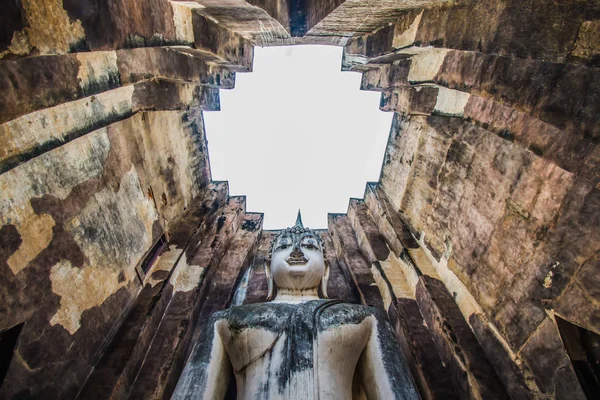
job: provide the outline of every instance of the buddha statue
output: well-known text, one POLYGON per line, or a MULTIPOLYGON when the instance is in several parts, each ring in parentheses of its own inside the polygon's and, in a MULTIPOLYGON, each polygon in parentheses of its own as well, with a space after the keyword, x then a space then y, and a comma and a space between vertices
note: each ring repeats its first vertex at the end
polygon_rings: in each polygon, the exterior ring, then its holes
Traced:
POLYGON ((270 257, 265 268, 268 281, 268 302, 234 307, 213 314, 207 323, 186 364, 173 395, 172 399, 224 399, 231 379, 235 378, 238 399, 288 399, 292 400, 359 399, 420 399, 417 390, 393 331, 383 310, 327 298, 328 265, 325 261, 323 243, 315 232, 303 226, 299 212, 296 225, 283 231, 272 241, 270 257), (319 298, 319 285, 323 298, 319 298))

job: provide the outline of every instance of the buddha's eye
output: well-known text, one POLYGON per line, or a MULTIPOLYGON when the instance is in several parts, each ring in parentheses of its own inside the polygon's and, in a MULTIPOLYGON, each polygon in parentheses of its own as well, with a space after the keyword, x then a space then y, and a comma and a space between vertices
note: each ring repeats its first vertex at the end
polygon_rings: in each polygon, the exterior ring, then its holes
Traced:
POLYGON ((315 241, 314 240, 310 240, 303 243, 302 242, 302 247, 309 249, 317 249, 317 245, 315 241))
POLYGON ((276 250, 283 249, 285 249, 291 245, 291 241, 288 239, 284 239, 280 241, 276 247, 276 250))

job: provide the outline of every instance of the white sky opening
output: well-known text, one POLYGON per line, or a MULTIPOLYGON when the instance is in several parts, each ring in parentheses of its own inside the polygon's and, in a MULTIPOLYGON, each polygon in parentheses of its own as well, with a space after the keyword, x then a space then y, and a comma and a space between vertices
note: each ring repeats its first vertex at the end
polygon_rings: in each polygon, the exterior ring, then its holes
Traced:
POLYGON ((213 180, 228 180, 230 187, 230 195, 247 195, 247 212, 265 212, 264 229, 279 229, 293 225, 298 209, 301 209, 304 225, 314 229, 327 229, 327 213, 346 213, 350 197, 362 198, 366 182, 378 180, 393 114, 379 111, 380 93, 359 90, 362 75, 354 72, 341 72, 342 47, 326 46, 289 46, 285 47, 255 48, 253 73, 237 73, 235 90, 220 90, 221 112, 204 112, 213 180))

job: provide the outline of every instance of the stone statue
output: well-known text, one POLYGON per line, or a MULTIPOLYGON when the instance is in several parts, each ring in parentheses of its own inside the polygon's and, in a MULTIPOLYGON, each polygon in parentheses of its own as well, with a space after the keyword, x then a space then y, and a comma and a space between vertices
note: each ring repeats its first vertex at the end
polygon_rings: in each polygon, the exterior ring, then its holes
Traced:
POLYGON ((237 399, 312 399, 419 399, 418 392, 384 311, 366 306, 319 298, 318 289, 320 285, 322 295, 326 298, 329 270, 324 258, 322 241, 314 231, 303 227, 299 212, 296 225, 283 231, 272 243, 270 265, 265 265, 268 282, 268 298, 271 302, 239 306, 215 313, 209 320, 186 365, 173 395, 173 399, 224 399, 233 375, 236 381, 237 399))

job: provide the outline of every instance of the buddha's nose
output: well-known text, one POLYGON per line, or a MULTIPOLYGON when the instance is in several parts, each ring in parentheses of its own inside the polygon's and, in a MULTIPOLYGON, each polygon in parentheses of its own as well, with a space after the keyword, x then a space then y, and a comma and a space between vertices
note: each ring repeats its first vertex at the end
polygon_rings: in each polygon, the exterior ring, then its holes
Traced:
POLYGON ((290 257, 293 258, 300 258, 304 256, 303 252, 302 251, 299 246, 299 244, 295 244, 291 253, 290 252, 290 257))

